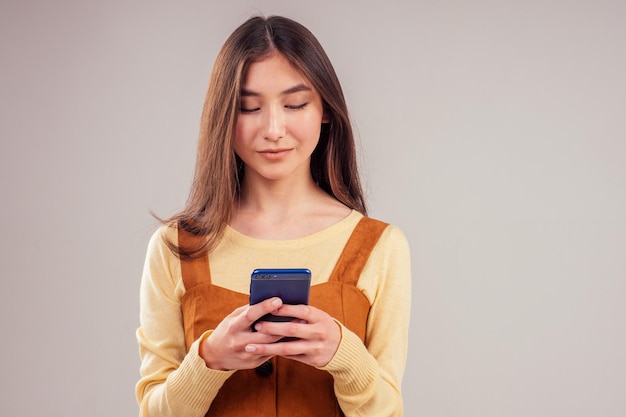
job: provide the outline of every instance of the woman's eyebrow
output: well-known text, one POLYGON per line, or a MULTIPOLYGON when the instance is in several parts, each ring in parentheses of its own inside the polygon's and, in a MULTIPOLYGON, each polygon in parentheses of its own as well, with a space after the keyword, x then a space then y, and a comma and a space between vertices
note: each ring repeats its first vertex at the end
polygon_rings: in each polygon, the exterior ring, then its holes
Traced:
POLYGON ((242 88, 240 92, 240 94, 242 97, 247 96, 260 96, 260 93, 254 92, 254 91, 243 88, 242 88))
MULTIPOLYGON (((311 87, 304 84, 299 84, 281 92, 280 95, 287 95, 303 91, 312 91, 311 87)), ((240 94, 243 97, 256 97, 261 96, 261 93, 250 90, 242 87, 240 94)))
POLYGON ((302 91, 311 91, 311 88, 304 84, 299 84, 286 90, 281 93, 281 95, 287 95, 302 91))

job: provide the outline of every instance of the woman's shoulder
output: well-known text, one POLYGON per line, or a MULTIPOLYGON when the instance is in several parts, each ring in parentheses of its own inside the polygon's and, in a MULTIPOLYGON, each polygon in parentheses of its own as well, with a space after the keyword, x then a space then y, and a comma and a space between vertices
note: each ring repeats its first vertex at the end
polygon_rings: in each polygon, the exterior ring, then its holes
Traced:
POLYGON ((170 243, 177 243, 178 239, 178 228, 175 222, 159 224, 152 232, 148 242, 148 252, 153 253, 157 252, 161 253, 170 252, 170 243))
POLYGON ((377 228, 382 229, 379 242, 384 245, 390 247, 404 247, 408 248, 408 240, 402 229, 397 225, 382 219, 366 216, 362 216, 365 221, 372 223, 372 226, 377 228))
POLYGON ((152 240, 167 238, 176 238, 178 233, 178 227, 177 222, 168 222, 162 223, 157 225, 152 232, 151 239, 152 240))

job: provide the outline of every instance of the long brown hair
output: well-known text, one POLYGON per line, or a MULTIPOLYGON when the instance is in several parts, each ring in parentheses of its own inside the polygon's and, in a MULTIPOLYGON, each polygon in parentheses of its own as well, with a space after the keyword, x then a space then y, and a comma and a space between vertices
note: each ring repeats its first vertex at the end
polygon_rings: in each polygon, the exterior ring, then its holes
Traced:
POLYGON ((293 66, 299 70, 320 94, 329 123, 323 123, 319 142, 311 157, 311 171, 313 178, 323 190, 350 208, 366 214, 366 207, 358 173, 354 137, 342 88, 330 60, 315 37, 307 28, 288 18, 277 16, 264 17, 256 16, 246 21, 231 34, 217 56, 210 79, 202 114, 195 172, 189 196, 184 210, 163 222, 173 225, 202 238, 192 247, 180 247, 177 242, 167 242, 174 252, 182 258, 191 258, 200 256, 213 249, 221 237, 231 215, 244 173, 243 164, 234 151, 233 145, 237 120, 239 114, 241 84, 249 65, 275 51, 283 55, 293 66))

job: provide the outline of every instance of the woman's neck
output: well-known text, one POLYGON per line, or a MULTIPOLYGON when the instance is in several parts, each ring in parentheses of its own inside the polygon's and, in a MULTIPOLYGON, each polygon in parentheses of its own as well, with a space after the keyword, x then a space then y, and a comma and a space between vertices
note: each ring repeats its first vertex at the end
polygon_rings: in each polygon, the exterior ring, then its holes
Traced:
POLYGON ((304 181, 290 180, 271 182, 243 182, 239 197, 236 202, 230 224, 234 229, 248 236, 273 240, 281 240, 299 238, 319 231, 335 223, 344 218, 350 213, 350 209, 322 190, 310 178, 304 181))

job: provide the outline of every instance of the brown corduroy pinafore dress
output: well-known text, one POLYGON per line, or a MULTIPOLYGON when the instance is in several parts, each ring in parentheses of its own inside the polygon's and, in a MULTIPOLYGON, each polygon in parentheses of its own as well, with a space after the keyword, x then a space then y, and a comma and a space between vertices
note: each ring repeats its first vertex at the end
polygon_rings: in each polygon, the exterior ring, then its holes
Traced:
MULTIPOLYGON (((332 417, 343 416, 333 390, 333 378, 329 373, 296 361, 276 357, 256 369, 236 371, 223 385, 205 416, 234 417, 332 417)), ((355 228, 343 250, 328 281, 311 287, 310 304, 325 311, 365 341, 365 332, 370 305, 368 300, 356 285, 372 250, 387 224, 364 216, 355 228)), ((208 256, 181 261, 182 277, 186 291, 182 303, 185 337, 187 348, 206 331, 215 328, 224 317, 240 306, 248 303, 248 295, 232 291, 212 284, 211 280, 208 256)), ((198 237, 179 229, 179 244, 186 245, 198 237)))

